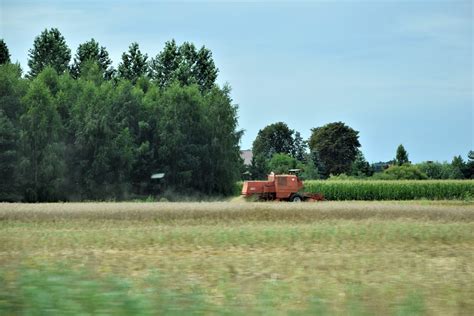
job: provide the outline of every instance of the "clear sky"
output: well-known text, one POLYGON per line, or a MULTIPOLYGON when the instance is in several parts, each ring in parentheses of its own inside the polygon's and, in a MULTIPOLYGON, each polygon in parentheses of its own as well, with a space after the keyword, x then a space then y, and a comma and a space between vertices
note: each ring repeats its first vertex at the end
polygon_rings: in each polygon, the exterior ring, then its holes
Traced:
POLYGON ((307 1, 303 2, 265 1, 180 1, 42 1, 0 0, 0 35, 8 45, 13 61, 19 61, 27 71, 27 55, 35 37, 46 28, 58 27, 74 54, 79 44, 93 38, 107 48, 116 66, 131 42, 138 41, 142 51, 153 57, 163 48, 164 42, 173 38, 178 42, 190 41, 199 46, 204 45, 210 49, 220 70, 218 80, 220 84, 227 82, 233 87, 232 97, 239 106, 239 125, 245 132, 240 146, 249 149, 259 130, 269 124, 282 121, 308 138, 312 128, 331 122, 342 121, 359 131, 363 152, 369 162, 392 160, 398 144, 403 144, 414 162, 429 160, 450 160, 459 153, 466 159, 467 152, 474 149, 473 56, 473 1, 307 1))

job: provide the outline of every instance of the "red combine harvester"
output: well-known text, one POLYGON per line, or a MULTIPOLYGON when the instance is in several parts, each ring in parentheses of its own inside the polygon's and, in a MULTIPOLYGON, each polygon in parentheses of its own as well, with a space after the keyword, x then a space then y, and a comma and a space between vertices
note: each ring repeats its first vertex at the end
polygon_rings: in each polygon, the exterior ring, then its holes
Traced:
MULTIPOLYGON (((314 201, 320 201, 325 199, 321 194, 304 193, 300 192, 303 187, 303 183, 296 174, 292 174, 276 175, 272 173, 268 177, 268 181, 245 181, 242 188, 242 195, 246 197, 255 196, 262 200, 291 201, 291 202, 314 201)), ((298 170, 290 170, 290 172, 295 172, 298 170)))

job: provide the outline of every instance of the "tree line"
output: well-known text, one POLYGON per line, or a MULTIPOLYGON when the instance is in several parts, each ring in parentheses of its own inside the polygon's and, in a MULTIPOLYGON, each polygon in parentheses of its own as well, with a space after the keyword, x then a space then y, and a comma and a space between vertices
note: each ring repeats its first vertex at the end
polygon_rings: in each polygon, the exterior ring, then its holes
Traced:
POLYGON ((395 154, 395 158, 387 162, 382 162, 371 164, 367 162, 360 148, 359 132, 342 122, 336 122, 312 129, 310 138, 304 141, 299 132, 291 129, 283 121, 268 125, 260 130, 252 146, 253 157, 251 163, 244 171, 246 178, 257 179, 265 179, 268 172, 285 173, 292 169, 300 169, 302 177, 306 179, 372 179, 387 180, 410 179, 474 179, 474 151, 469 151, 467 162, 460 156, 455 156, 451 163, 429 161, 417 164, 413 164, 409 161, 408 154, 403 145, 399 145, 395 154))
POLYGON ((0 39, 0 180, 0 201, 31 201, 130 199, 136 196, 156 195, 164 186, 180 193, 194 193, 210 195, 228 195, 234 192, 235 182, 239 179, 241 162, 239 144, 242 133, 237 126, 237 106, 232 103, 230 85, 218 86, 216 82, 218 70, 214 63, 211 51, 204 47, 198 48, 187 42, 179 45, 173 40, 166 42, 162 51, 152 58, 141 52, 138 43, 132 43, 122 57, 117 69, 113 68, 107 49, 93 39, 79 46, 72 60, 71 51, 59 29, 45 29, 35 40, 28 56, 29 71, 24 76, 20 64, 12 64, 6 43, 0 39), (151 174, 164 173, 164 180, 151 180, 151 174))
POLYGON ((469 153, 467 162, 459 155, 450 163, 427 162, 415 165, 410 163, 407 151, 400 145, 393 161, 369 164, 360 149, 359 132, 339 121, 312 129, 310 139, 304 140, 299 132, 291 129, 283 122, 272 124, 260 130, 252 146, 253 156, 251 165, 246 168, 241 161, 239 144, 243 131, 238 130, 237 106, 232 103, 230 85, 218 86, 216 80, 218 72, 209 49, 186 42, 179 45, 173 40, 166 42, 163 49, 151 58, 140 50, 138 43, 131 43, 115 70, 106 48, 93 39, 79 45, 74 56, 58 29, 45 29, 34 41, 28 55, 29 70, 24 76, 20 64, 12 64, 6 43, 0 39, 0 180, 0 201, 31 201, 130 199, 160 193, 164 187, 181 194, 228 195, 234 192, 236 181, 240 179, 264 179, 269 172, 285 173, 292 169, 301 169, 303 179, 348 178, 403 179, 461 179, 474 177, 474 152, 469 153), (151 174, 164 173, 164 180, 151 180, 151 174))

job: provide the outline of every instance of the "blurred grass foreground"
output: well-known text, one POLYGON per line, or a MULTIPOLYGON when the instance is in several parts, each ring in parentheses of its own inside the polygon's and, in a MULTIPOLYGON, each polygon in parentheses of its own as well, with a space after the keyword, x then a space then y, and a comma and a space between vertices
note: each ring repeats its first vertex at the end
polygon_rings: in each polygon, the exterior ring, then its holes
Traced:
POLYGON ((460 201, 412 201, 406 202, 245 203, 76 203, 54 204, 0 204, 0 315, 188 315, 262 315, 472 315, 474 311, 474 208, 472 203, 460 201))

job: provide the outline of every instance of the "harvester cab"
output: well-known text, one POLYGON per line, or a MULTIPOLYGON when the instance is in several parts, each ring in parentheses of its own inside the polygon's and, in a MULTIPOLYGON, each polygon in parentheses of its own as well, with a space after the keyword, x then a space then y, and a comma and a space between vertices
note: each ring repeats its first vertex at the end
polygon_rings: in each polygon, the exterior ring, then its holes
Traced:
POLYGON ((301 169, 289 169, 289 173, 290 175, 294 175, 298 176, 301 171, 301 169))

